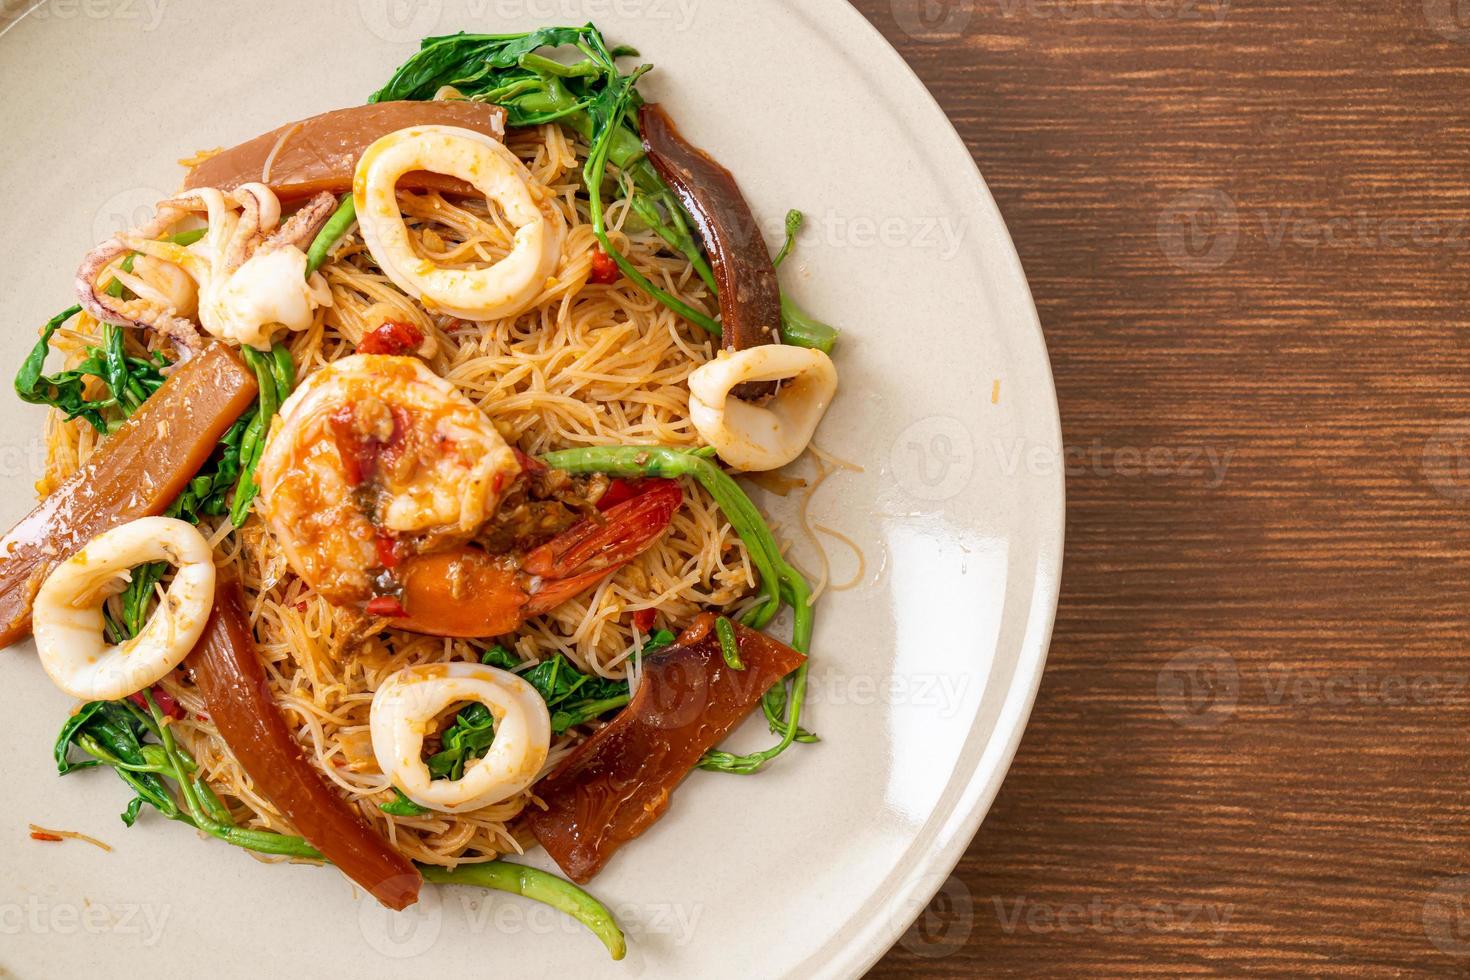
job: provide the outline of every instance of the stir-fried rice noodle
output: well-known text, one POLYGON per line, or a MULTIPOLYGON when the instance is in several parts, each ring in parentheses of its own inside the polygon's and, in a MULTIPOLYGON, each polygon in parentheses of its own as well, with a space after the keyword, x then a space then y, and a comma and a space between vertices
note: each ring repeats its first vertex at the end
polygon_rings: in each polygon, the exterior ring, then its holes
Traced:
MULTIPOLYGON (((554 197, 570 226, 560 266, 531 309, 511 320, 472 325, 428 312, 379 273, 359 236, 351 236, 323 269, 334 298, 309 329, 289 339, 300 377, 352 352, 363 333, 387 319, 414 322, 435 346, 428 364, 484 409, 505 437, 527 453, 600 444, 696 445, 699 441, 688 418, 686 377, 714 354, 711 340, 624 279, 609 287, 586 284, 597 243, 578 195, 584 150, 556 126, 512 132, 507 142, 554 197)), ((441 865, 484 861, 523 849, 512 822, 531 801, 534 790, 469 814, 397 817, 379 809, 395 797, 373 756, 368 724, 373 692, 384 679, 404 666, 478 659, 490 642, 449 640, 386 630, 384 622, 329 604, 289 571, 283 552, 254 515, 239 532, 224 518, 202 529, 215 546, 218 563, 243 581, 268 675, 307 755, 393 844, 411 859, 441 865)), ((660 624, 676 628, 704 608, 740 609, 750 599, 756 581, 743 546, 711 499, 691 482, 670 530, 660 543, 595 588, 501 640, 524 658, 538 661, 562 652, 582 670, 614 678, 628 677, 643 639, 631 624, 631 612, 656 608, 660 624)), ((442 265, 473 265, 496 260, 510 251, 512 228, 484 204, 400 192, 400 205, 416 234, 415 248, 442 265)), ((180 671, 163 683, 187 714, 173 728, 200 763, 203 774, 243 825, 292 833, 292 828, 253 787, 206 716, 200 697, 180 671)), ((712 312, 715 304, 686 261, 659 252, 654 234, 623 227, 628 211, 620 201, 608 213, 616 244, 645 275, 696 308, 712 312)), ((39 489, 44 494, 77 468, 98 443, 92 427, 53 415, 48 424, 48 465, 39 489)), ((96 340, 97 324, 84 315, 55 342, 72 356, 96 340)), ((557 738, 547 764, 554 767, 587 731, 557 738)))

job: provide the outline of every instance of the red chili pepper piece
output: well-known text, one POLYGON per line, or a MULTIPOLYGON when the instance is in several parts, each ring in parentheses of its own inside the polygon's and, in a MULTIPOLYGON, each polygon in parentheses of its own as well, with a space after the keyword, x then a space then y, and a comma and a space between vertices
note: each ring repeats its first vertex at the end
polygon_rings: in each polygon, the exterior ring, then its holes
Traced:
POLYGON ((656 617, 656 611, 651 608, 635 611, 632 615, 632 622, 635 628, 643 633, 648 633, 654 628, 656 617))
POLYGON ((400 356, 414 352, 423 344, 424 336, 419 327, 413 324, 394 320, 386 320, 377 327, 365 334, 360 341, 357 348, 357 353, 368 354, 400 356))
POLYGON ((51 842, 59 842, 64 839, 57 835, 40 831, 31 831, 30 836, 33 840, 51 842))
POLYGON ((512 447, 515 457, 523 472, 528 475, 535 475, 545 473, 549 468, 546 464, 534 457, 530 456, 519 449, 512 447))
POLYGON ((616 262, 609 254, 599 247, 594 250, 592 258, 591 272, 589 276, 589 282, 600 285, 610 285, 615 283, 621 278, 621 271, 616 262))
MULTIPOLYGON (((186 717, 186 714, 172 695, 160 686, 154 686, 151 690, 154 700, 165 716, 177 720, 181 720, 186 717)), ((149 706, 141 690, 128 696, 128 700, 135 704, 144 711, 149 711, 149 706)))
POLYGON ((403 617, 408 615, 401 602, 396 596, 378 596, 368 601, 365 610, 370 615, 380 617, 403 617))
POLYGON ((638 496, 647 488, 648 480, 644 479, 638 479, 628 480, 620 478, 614 478, 609 484, 608 488, 597 504, 598 511, 606 511, 612 507, 638 496))
POLYGON ((380 567, 390 570, 395 569, 400 563, 397 545, 397 539, 391 535, 380 531, 376 538, 376 551, 380 567))

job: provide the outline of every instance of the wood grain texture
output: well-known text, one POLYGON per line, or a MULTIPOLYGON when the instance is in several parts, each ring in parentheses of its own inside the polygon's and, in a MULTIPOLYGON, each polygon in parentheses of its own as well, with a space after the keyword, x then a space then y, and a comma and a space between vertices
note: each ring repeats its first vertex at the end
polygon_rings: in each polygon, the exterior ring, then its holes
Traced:
POLYGON ((872 976, 1438 976, 1470 974, 1470 876, 1470 785, 1470 111, 1470 9, 1456 0, 1219 3, 1203 0, 854 0, 925 80, 964 136, 1000 205, 1027 271, 1049 344, 1069 451, 1067 551, 1056 634, 1032 722, 995 806, 952 880, 872 976))

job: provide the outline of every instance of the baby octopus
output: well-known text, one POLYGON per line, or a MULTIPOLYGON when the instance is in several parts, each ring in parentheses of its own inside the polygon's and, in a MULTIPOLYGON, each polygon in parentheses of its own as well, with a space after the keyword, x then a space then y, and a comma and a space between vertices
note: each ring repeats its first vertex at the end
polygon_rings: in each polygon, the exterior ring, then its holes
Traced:
POLYGON ((310 326, 315 308, 332 303, 325 280, 317 273, 307 274, 306 247, 337 205, 331 193, 320 193, 282 223, 280 202, 266 185, 249 182, 228 193, 206 187, 158 203, 153 220, 107 240, 88 253, 77 272, 74 287, 82 307, 101 322, 152 329, 169 338, 185 358, 198 351, 203 342, 198 329, 227 342, 267 349, 279 327, 300 331, 310 326), (209 222, 202 238, 189 246, 162 238, 169 230, 202 212, 209 222), (133 295, 113 295, 105 286, 114 278, 133 295), (139 253, 131 273, 122 265, 131 253, 139 253), (197 309, 197 325, 188 315, 197 309))

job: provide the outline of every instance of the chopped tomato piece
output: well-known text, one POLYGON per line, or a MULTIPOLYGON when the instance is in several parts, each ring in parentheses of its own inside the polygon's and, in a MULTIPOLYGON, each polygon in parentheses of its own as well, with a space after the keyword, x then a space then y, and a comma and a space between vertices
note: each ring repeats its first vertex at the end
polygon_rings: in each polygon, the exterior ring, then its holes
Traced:
POLYGON ((399 565, 399 558, 396 538, 389 534, 380 532, 376 539, 376 550, 380 567, 391 570, 399 565))
POLYGON ((357 347, 357 353, 400 356, 416 351, 424 343, 424 336, 420 328, 413 324, 394 320, 387 320, 363 336, 357 347))
POLYGON ((621 276, 621 271, 615 261, 609 254, 599 247, 593 251, 591 272, 588 279, 592 283, 602 285, 610 285, 616 283, 621 276))
POLYGON ((403 617, 408 615, 401 602, 396 596, 379 596, 369 600, 365 608, 369 615, 381 617, 403 617))
POLYGON ((649 487, 650 480, 642 479, 629 480, 615 477, 609 484, 604 494, 597 502, 597 508, 601 511, 606 511, 612 507, 638 496, 649 487))
MULTIPOLYGON (((165 716, 177 720, 181 720, 186 717, 186 714, 172 695, 160 686, 154 686, 151 690, 154 700, 165 716)), ((145 711, 150 710, 142 691, 128 695, 128 700, 132 702, 145 711)))
POLYGON ((635 628, 643 633, 647 633, 651 631, 655 625, 656 613, 654 609, 648 608, 649 609, 638 610, 632 614, 632 622, 635 628))

